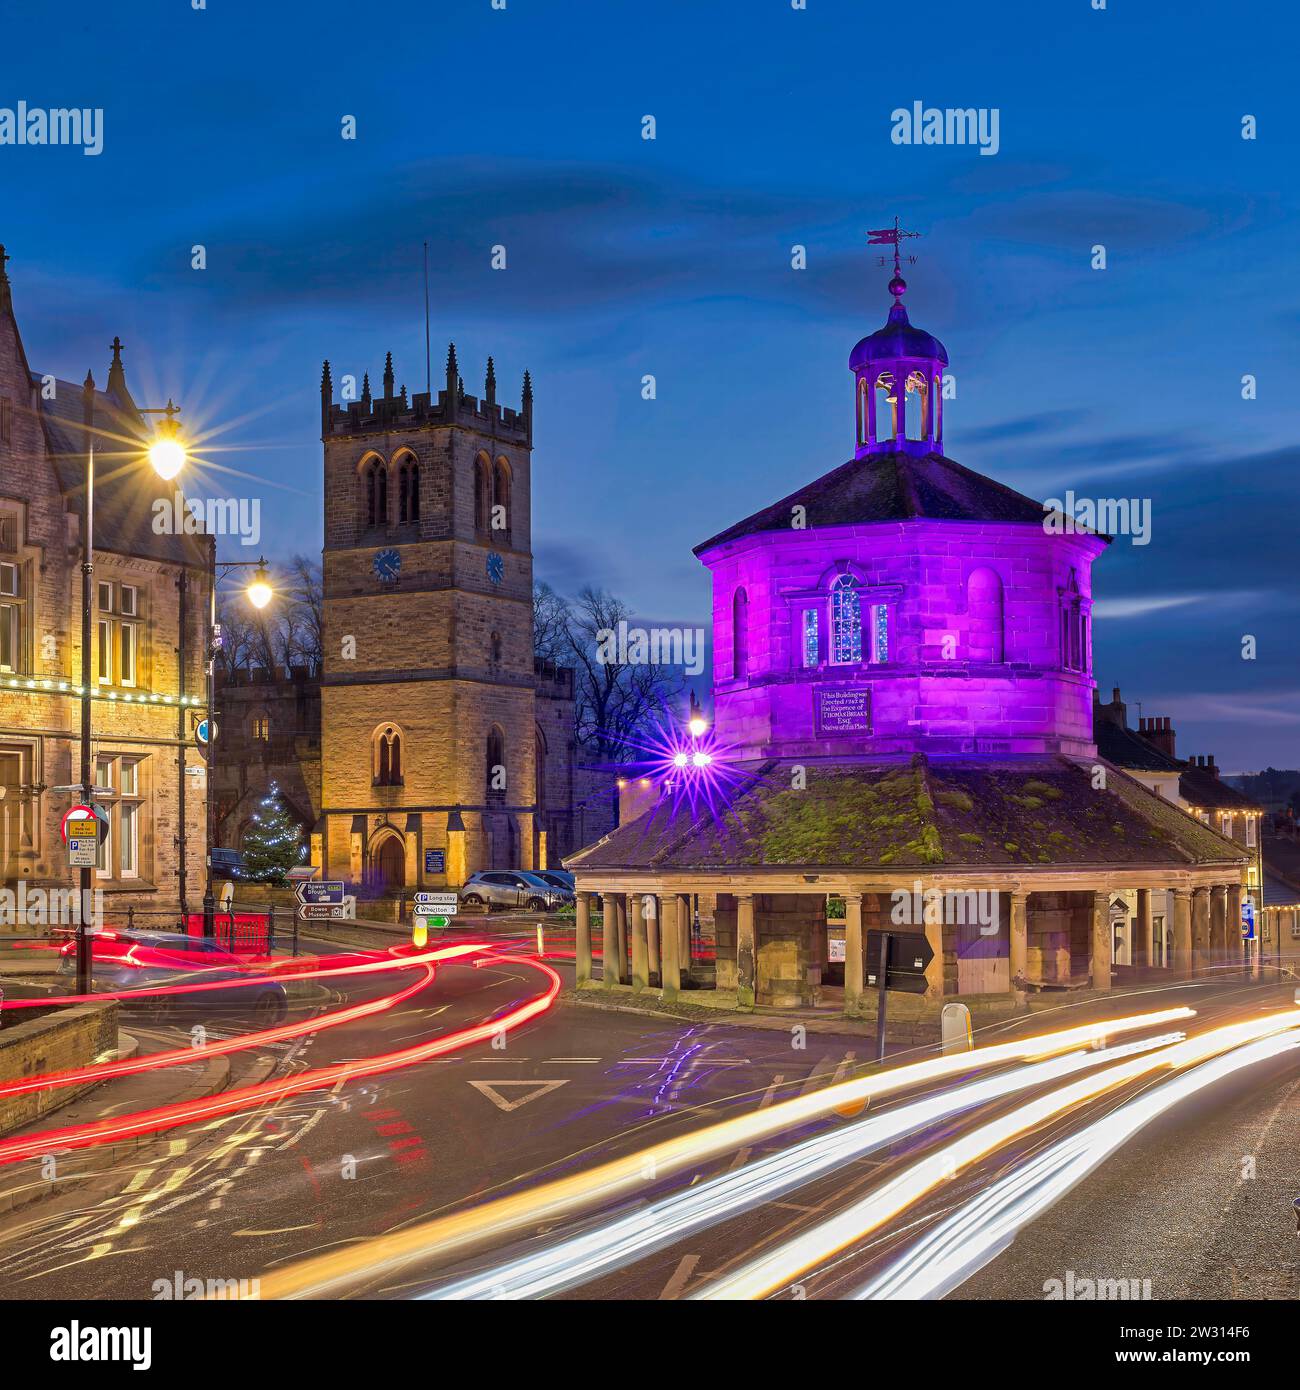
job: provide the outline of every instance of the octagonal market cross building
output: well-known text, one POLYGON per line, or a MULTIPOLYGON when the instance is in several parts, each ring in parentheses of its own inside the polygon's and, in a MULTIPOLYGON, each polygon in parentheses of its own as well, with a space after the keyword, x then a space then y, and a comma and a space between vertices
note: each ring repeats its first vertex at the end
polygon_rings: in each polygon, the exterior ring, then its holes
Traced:
POLYGON ((857 441, 851 460, 695 548, 713 581, 715 756, 727 772, 700 795, 688 794, 690 770, 647 787, 631 779, 620 828, 566 861, 578 884, 578 985, 593 981, 592 921, 601 912, 601 984, 673 995, 688 985, 710 986, 737 1007, 817 1005, 843 970, 843 1009, 851 1014, 874 1011, 874 992, 864 988, 875 928, 923 929, 935 954, 913 1014, 931 1019, 949 998, 997 1009, 1022 992, 1110 990, 1114 976, 1111 904, 1126 898, 1138 922, 1125 970, 1153 966, 1184 975, 1243 960, 1238 927, 1246 852, 1098 757, 1093 735, 1091 567, 1109 542, 943 453, 943 344, 910 324, 897 274, 887 324, 853 347, 857 441), (1152 957, 1151 890, 1171 893, 1173 951, 1152 957), (701 950, 692 904, 714 901, 714 960, 701 950))

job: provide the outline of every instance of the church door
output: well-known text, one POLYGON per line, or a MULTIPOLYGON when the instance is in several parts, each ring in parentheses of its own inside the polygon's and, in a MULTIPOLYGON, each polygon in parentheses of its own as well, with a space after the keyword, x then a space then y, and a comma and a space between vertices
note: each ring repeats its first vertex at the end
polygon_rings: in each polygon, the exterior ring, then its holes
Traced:
POLYGON ((380 847, 374 866, 374 876, 376 887, 382 891, 399 889, 405 885, 405 855, 402 843, 394 836, 389 836, 380 847))

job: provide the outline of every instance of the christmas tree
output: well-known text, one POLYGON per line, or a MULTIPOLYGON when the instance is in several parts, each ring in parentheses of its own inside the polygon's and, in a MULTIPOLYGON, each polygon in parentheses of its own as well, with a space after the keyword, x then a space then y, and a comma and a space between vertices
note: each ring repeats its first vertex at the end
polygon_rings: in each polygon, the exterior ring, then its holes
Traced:
POLYGON ((240 876, 247 881, 284 884, 286 870, 302 861, 306 847, 302 842, 301 829, 281 800, 277 785, 273 782, 267 795, 259 803, 243 839, 242 851, 243 867, 240 876))

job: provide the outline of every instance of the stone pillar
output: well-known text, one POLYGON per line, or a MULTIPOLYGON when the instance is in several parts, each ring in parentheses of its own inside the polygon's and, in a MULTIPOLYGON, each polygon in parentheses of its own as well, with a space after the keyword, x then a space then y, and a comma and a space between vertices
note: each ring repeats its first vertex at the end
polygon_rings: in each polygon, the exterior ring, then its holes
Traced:
POLYGON ((614 898, 616 921, 617 969, 616 979, 621 983, 628 983, 630 979, 630 967, 628 945, 628 922, 627 899, 626 894, 618 893, 614 898))
POLYGON ((1090 929, 1091 951, 1091 981, 1093 990, 1109 991, 1111 987, 1112 937, 1110 918, 1110 894, 1106 891, 1094 891, 1091 898, 1091 918, 1090 929))
MULTIPOLYGON (((1228 883, 1225 888, 1226 900, 1226 922, 1225 926, 1228 952, 1227 958, 1228 963, 1238 966, 1242 965, 1241 912, 1243 890, 1240 882, 1228 883)), ((1256 931, 1257 940, 1263 929, 1262 914, 1257 914, 1256 931)), ((1257 942, 1248 943, 1248 949, 1253 951, 1257 942)), ((1281 929, 1279 918, 1279 936, 1281 929)))
POLYGON ((1193 974, 1204 974, 1208 968, 1210 961, 1209 942, 1210 917, 1209 888, 1205 886, 1199 886, 1193 889, 1192 900, 1193 974))
POLYGON ((592 971, 592 959, 590 921, 590 906, 592 894, 580 891, 576 896, 575 916, 576 920, 575 962, 576 970, 576 986, 580 987, 591 979, 592 971))
POLYGON ((1132 964, 1136 967, 1149 967, 1152 963, 1152 946, 1153 924, 1151 896, 1151 889, 1140 887, 1137 891, 1137 910, 1136 939, 1130 942, 1132 964))
POLYGON ((631 925, 632 984, 634 989, 642 990, 648 987, 649 981, 648 958, 648 939, 641 894, 634 893, 630 895, 631 925))
POLYGON ((602 899, 603 929, 602 934, 602 980, 605 987, 610 988, 619 977, 617 933, 618 925, 618 915, 613 894, 603 894, 602 899))
POLYGON ((1179 888, 1171 890, 1173 905, 1173 924, 1172 967, 1178 974, 1190 976, 1193 969, 1192 918, 1192 894, 1190 889, 1179 888))
MULTIPOLYGON (((929 921, 930 913, 925 906, 925 891, 933 885, 922 883, 920 889, 922 905, 922 924, 924 933, 933 953, 931 961, 925 971, 927 998, 940 998, 945 994, 944 981, 945 966, 944 955, 944 933, 941 909, 938 914, 940 921, 934 922, 929 921)), ((878 961, 874 960, 868 963, 872 969, 878 969, 878 961)))
POLYGON ((651 913, 646 918, 648 971, 652 977, 660 975, 660 938, 659 905, 653 895, 645 895, 650 901, 651 913))
POLYGON ((1227 928, 1227 884, 1216 884, 1211 888, 1210 899, 1210 938, 1212 957, 1215 966, 1221 970, 1229 964, 1227 928))
POLYGON ((678 919, 681 911, 679 894, 666 892, 659 897, 660 913, 660 941, 662 952, 661 970, 662 994, 666 1001, 675 1000, 681 988, 679 950, 680 940, 678 919))
POLYGON ((751 893, 736 894, 737 913, 737 1006, 743 1010, 753 1010, 756 1000, 756 976, 757 972, 754 898, 751 893))
POLYGON ((845 1014, 854 1014, 860 1011, 864 977, 862 915, 863 898, 861 894, 846 893, 844 897, 846 908, 845 924, 844 1009, 845 1014))
POLYGON ((1028 951, 1027 892, 1011 890, 1008 894, 1010 901, 1009 945, 1009 969, 1013 991, 1024 991, 1024 984, 1016 981, 1028 982, 1028 951))
POLYGON ((679 968, 689 976, 692 962, 692 953, 691 949, 693 918, 691 894, 678 894, 679 906, 679 968))

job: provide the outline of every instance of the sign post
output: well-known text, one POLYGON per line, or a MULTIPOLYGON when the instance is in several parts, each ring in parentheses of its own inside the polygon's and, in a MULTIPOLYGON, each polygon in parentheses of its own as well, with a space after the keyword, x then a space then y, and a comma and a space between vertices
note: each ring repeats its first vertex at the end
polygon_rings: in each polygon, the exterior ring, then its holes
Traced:
MULTIPOLYGON (((926 991, 925 970, 932 960, 934 952, 923 932, 882 931, 868 934, 880 937, 876 968, 867 974, 867 984, 878 986, 878 1009, 876 1061, 883 1062, 885 1053, 887 990, 921 994, 926 991)), ((869 951, 865 953, 867 959, 871 959, 869 951)))
POLYGON ((422 923, 426 930, 426 940, 428 928, 443 929, 449 925, 449 919, 457 914, 459 902, 457 893, 444 891, 418 891, 415 895, 413 915, 417 930, 422 923))

